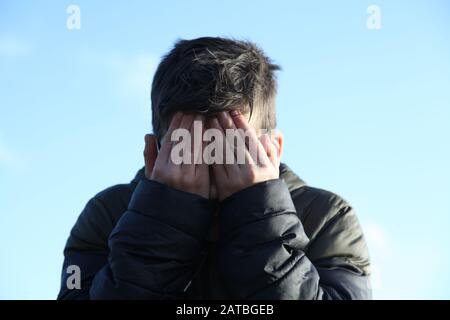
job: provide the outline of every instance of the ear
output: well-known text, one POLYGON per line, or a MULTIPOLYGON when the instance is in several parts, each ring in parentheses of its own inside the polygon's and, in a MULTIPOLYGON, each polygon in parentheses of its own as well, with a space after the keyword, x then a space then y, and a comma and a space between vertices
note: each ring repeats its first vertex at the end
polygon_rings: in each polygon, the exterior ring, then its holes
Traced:
POLYGON ((283 134, 277 129, 272 129, 270 135, 272 143, 274 144, 277 150, 277 153, 278 159, 281 159, 282 154, 283 150, 283 143, 284 139, 283 138, 283 134))

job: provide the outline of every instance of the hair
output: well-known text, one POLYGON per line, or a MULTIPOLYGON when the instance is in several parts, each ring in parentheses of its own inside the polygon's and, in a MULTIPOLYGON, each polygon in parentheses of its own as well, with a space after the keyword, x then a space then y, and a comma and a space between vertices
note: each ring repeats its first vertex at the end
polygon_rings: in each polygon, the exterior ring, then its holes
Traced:
POLYGON ((170 121, 173 114, 178 111, 200 113, 210 116, 218 112, 236 109, 255 116, 257 120, 257 124, 260 128, 271 129, 276 128, 275 103, 276 90, 277 86, 275 72, 281 68, 272 62, 258 46, 251 42, 217 37, 204 37, 191 40, 178 40, 171 51, 163 57, 157 69, 153 79, 151 95, 153 132, 160 141, 167 130, 170 121))

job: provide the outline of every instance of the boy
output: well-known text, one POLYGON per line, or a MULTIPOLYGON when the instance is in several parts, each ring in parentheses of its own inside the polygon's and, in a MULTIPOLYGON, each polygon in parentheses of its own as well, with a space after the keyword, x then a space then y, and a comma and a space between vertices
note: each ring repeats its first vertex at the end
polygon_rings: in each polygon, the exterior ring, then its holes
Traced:
POLYGON ((221 38, 201 38, 178 43, 162 60, 154 76, 152 87, 152 120, 154 135, 145 135, 145 168, 141 169, 131 183, 113 186, 101 192, 89 201, 72 230, 66 245, 59 299, 347 299, 366 299, 371 297, 369 278, 369 257, 361 228, 350 205, 333 193, 308 186, 284 164, 280 163, 283 141, 281 133, 275 130, 276 66, 252 43, 221 38), (181 133, 193 134, 197 123, 201 128, 201 152, 191 146, 181 150, 173 138, 181 133), (81 287, 73 289, 66 285, 71 274, 66 271, 75 264, 81 272, 81 287), (208 142, 218 142, 227 132, 239 132, 230 140, 226 136, 215 150, 208 149, 208 142), (178 153, 185 161, 177 162, 173 159, 178 153), (260 129, 268 129, 268 133, 258 134, 260 129), (228 154, 233 161, 226 161, 228 154))

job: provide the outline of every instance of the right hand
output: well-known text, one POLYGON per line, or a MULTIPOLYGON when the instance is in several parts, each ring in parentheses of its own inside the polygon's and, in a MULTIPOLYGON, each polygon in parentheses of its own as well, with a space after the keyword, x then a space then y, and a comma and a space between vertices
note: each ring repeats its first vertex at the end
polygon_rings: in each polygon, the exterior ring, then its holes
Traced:
POLYGON ((171 152, 174 144, 170 138, 174 129, 183 128, 189 130, 193 141, 194 128, 193 125, 194 121, 205 121, 204 116, 198 115, 176 113, 171 120, 170 126, 163 140, 159 153, 157 153, 156 140, 155 136, 149 134, 145 136, 145 147, 144 151, 145 167, 145 175, 147 179, 153 180, 167 185, 172 188, 198 195, 204 198, 209 198, 210 192, 210 181, 208 165, 201 161, 201 164, 194 164, 194 157, 202 156, 201 154, 197 155, 192 153, 191 164, 174 164, 171 159, 171 152))

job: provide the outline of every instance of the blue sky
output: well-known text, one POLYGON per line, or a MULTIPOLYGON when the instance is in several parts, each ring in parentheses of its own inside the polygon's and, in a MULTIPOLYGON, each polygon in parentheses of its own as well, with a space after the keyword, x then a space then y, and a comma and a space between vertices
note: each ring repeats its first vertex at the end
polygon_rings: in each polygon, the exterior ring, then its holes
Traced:
POLYGON ((0 1, 0 299, 54 299, 58 291, 63 247, 72 226, 88 199, 107 186, 130 181, 142 164, 143 135, 151 131, 149 91, 152 75, 162 55, 169 50, 176 39, 204 36, 230 36, 256 41, 281 67, 277 105, 279 128, 285 135, 284 161, 311 185, 331 190, 341 195, 355 207, 367 237, 372 258, 374 297, 383 299, 450 298, 450 205, 450 150, 450 3, 444 0, 390 1, 166 1, 0 1), (81 30, 68 30, 66 9, 71 4, 78 5, 81 11, 81 30), (373 4, 381 9, 381 30, 368 30, 366 23, 368 6, 373 4))

